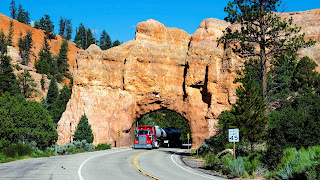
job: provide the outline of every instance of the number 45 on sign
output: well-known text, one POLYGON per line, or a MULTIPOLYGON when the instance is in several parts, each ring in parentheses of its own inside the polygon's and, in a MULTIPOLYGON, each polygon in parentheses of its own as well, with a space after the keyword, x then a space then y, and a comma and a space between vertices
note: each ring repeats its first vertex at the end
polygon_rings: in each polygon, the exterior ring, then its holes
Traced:
POLYGON ((230 129, 228 130, 229 132, 229 142, 239 142, 239 129, 230 129))

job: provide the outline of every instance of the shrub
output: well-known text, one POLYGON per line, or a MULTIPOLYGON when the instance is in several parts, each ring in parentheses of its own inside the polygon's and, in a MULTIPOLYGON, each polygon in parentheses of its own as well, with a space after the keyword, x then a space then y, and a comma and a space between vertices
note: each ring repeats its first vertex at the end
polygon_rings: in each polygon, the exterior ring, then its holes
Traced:
POLYGON ((282 159, 281 160, 277 167, 278 171, 276 172, 274 176, 278 178, 285 179, 315 179, 319 178, 320 168, 320 146, 312 146, 314 147, 309 147, 307 150, 303 148, 297 151, 296 148, 288 148, 283 151, 282 159))
POLYGON ((261 166, 261 162, 260 160, 262 159, 262 155, 258 153, 250 153, 247 157, 243 158, 245 168, 248 173, 249 174, 253 175, 253 172, 257 170, 257 168, 261 166))
POLYGON ((90 143, 87 143, 86 139, 81 141, 74 141, 68 144, 60 146, 59 144, 57 147, 57 153, 60 154, 66 154, 64 153, 73 154, 87 151, 90 152, 94 151, 95 149, 94 145, 90 143))
POLYGON ((106 150, 107 149, 111 149, 111 144, 99 144, 96 148, 95 146, 95 151, 106 150))
POLYGON ((68 148, 67 153, 70 154, 75 154, 76 150, 75 146, 70 146, 72 147, 68 148))
POLYGON ((227 137, 226 137, 221 134, 218 134, 220 135, 210 137, 210 138, 205 139, 205 143, 200 146, 199 149, 199 154, 205 154, 214 153, 216 154, 221 151, 225 149, 225 146, 227 137))
POLYGON ((8 147, 3 149, 4 154, 8 157, 14 157, 27 155, 31 155, 32 151, 33 151, 30 145, 28 144, 16 143, 18 144, 13 144, 8 146, 8 147))
POLYGON ((221 166, 221 162, 219 158, 213 153, 209 153, 209 154, 205 156, 205 162, 204 167, 206 168, 219 169, 221 166))
POLYGON ((90 143, 86 143, 85 146, 84 150, 89 152, 93 152, 95 149, 94 145, 90 143))
POLYGON ((236 177, 242 177, 244 176, 246 172, 243 159, 244 158, 240 157, 234 160, 230 161, 229 160, 228 169, 230 173, 231 174, 236 177))

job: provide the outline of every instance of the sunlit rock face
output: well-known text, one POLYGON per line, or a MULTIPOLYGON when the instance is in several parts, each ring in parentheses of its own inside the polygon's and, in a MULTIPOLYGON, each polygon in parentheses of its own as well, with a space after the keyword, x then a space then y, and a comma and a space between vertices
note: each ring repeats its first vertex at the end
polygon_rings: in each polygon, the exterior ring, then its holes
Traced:
MULTIPOLYGON (((197 31, 192 36, 180 29, 166 27, 159 22, 151 19, 137 24, 136 35, 134 39, 119 46, 103 51, 97 45, 92 45, 86 50, 79 50, 77 54, 73 69, 74 86, 72 96, 62 117, 58 124, 59 144, 65 144, 71 141, 81 116, 86 113, 94 135, 94 144, 107 143, 113 144, 118 140, 117 131, 121 130, 121 145, 128 146, 133 144, 135 125, 138 118, 149 112, 160 109, 167 109, 172 110, 182 115, 188 121, 191 131, 193 147, 201 145, 204 139, 216 134, 217 117, 223 110, 227 110, 236 99, 235 91, 239 84, 233 83, 237 70, 241 68, 244 60, 235 55, 230 48, 217 44, 217 39, 223 35, 223 30, 231 24, 217 19, 210 18, 202 21, 197 31)), ((307 22, 312 32, 306 33, 306 38, 319 40, 320 18, 314 18, 315 14, 319 17, 319 10, 292 13, 287 13, 283 16, 292 16, 297 25, 307 22), (300 21, 298 17, 311 18, 306 21, 300 21)), ((315 60, 319 61, 319 45, 299 51, 300 56, 312 54, 315 60)), ((304 27, 303 31, 307 32, 309 28, 304 27)))

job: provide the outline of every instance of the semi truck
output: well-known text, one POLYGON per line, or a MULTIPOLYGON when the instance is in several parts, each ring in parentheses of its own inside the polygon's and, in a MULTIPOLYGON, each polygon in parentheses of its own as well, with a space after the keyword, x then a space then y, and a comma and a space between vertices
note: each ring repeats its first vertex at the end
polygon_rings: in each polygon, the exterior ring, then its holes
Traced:
POLYGON ((134 144, 134 149, 139 148, 144 148, 149 149, 163 147, 181 147, 181 142, 180 138, 181 134, 180 130, 173 128, 160 128, 159 126, 151 125, 144 125, 138 126, 138 122, 137 125, 136 134, 134 144))

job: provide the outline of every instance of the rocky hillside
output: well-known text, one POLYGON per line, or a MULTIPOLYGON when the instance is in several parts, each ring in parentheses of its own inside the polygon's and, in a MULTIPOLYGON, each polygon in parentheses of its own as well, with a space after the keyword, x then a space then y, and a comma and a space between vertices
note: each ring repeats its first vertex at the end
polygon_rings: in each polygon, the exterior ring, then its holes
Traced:
MULTIPOLYGON (((37 73, 34 67, 35 58, 37 58, 38 54, 41 49, 43 45, 44 39, 44 31, 32 27, 23 23, 13 20, 13 39, 12 39, 14 47, 8 46, 8 54, 12 59, 11 63, 20 65, 21 70, 15 70, 15 74, 17 75, 25 70, 28 70, 37 85, 36 89, 37 91, 31 99, 35 99, 37 101, 41 101, 41 98, 46 96, 48 89, 50 81, 45 74, 45 90, 42 90, 41 87, 40 82, 42 75, 37 73), (18 42, 19 42, 20 35, 22 32, 22 36, 25 36, 27 30, 32 32, 32 38, 34 42, 33 46, 31 50, 34 54, 34 56, 31 56, 31 60, 28 67, 21 64, 22 60, 19 54, 18 42)), ((68 45, 69 49, 68 54, 70 69, 71 74, 73 69, 73 65, 75 61, 77 52, 80 49, 76 47, 75 43, 68 41, 68 45)), ((48 41, 51 48, 51 53, 54 55, 58 55, 60 47, 63 40, 61 36, 57 35, 57 39, 48 41)), ((0 28, 4 31, 5 35, 8 35, 10 27, 10 23, 12 19, 0 13, 0 28)), ((58 88, 61 89, 63 85, 58 83, 58 88)))
MULTIPOLYGON (((13 44, 18 50, 18 43, 20 36, 21 32, 23 37, 24 36, 26 35, 26 31, 28 30, 32 32, 32 38, 34 42, 33 47, 31 50, 37 58, 39 52, 41 49, 43 45, 44 39, 44 30, 40 30, 32 27, 23 23, 21 23, 15 20, 13 20, 13 44)), ((69 60, 70 70, 72 73, 72 68, 75 61, 77 51, 79 50, 73 42, 69 41, 68 44, 69 49, 68 56, 69 60)), ((8 35, 10 27, 10 21, 13 19, 0 13, 0 29, 2 29, 6 35, 8 35)), ((55 55, 59 53, 59 51, 61 44, 63 40, 61 36, 57 35, 57 39, 49 41, 49 44, 51 48, 51 52, 55 55)), ((29 65, 30 67, 34 67, 34 63, 35 57, 31 57, 31 61, 29 65)))

